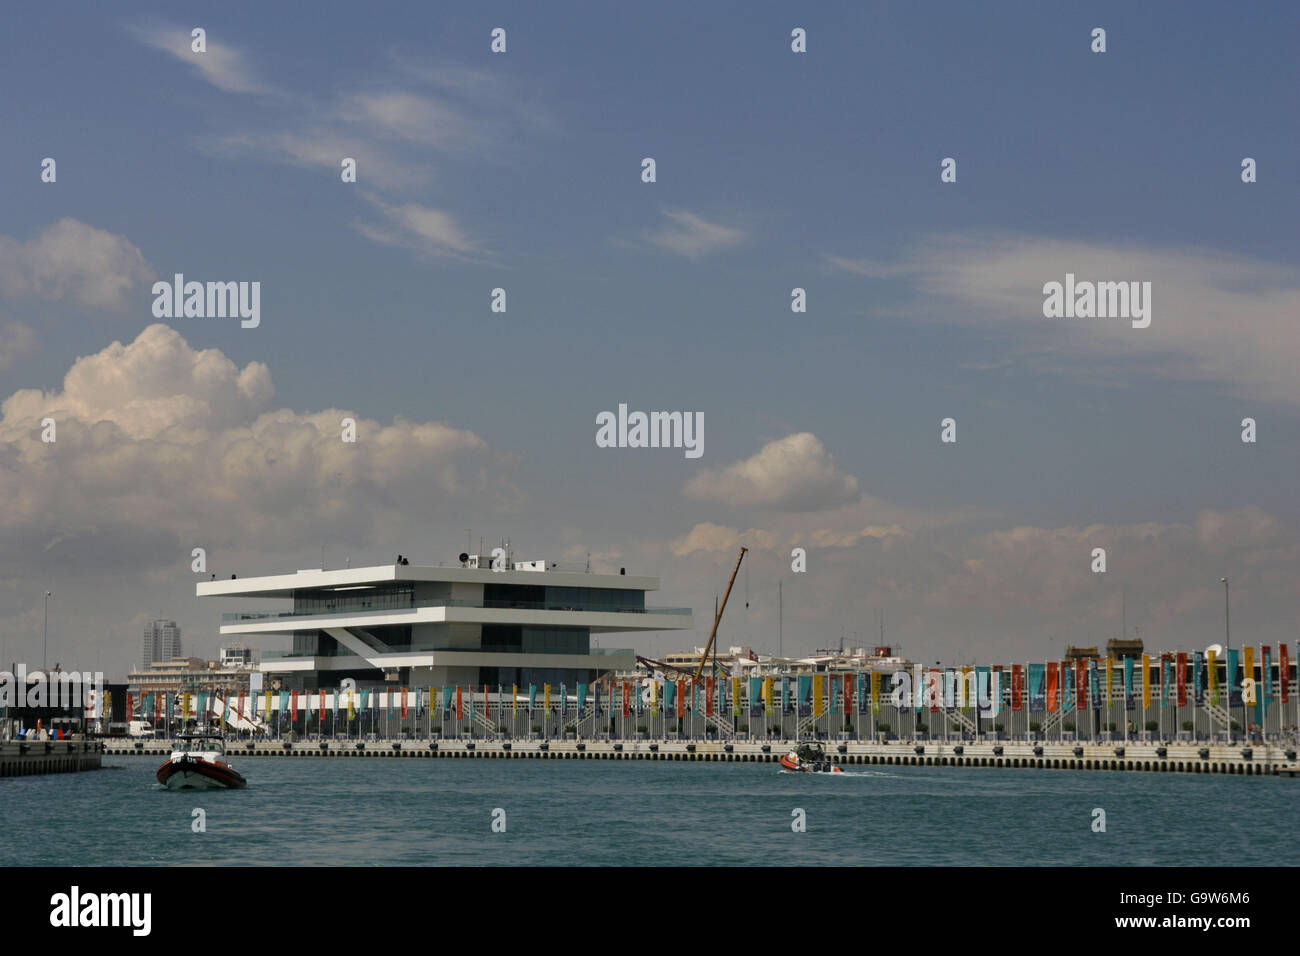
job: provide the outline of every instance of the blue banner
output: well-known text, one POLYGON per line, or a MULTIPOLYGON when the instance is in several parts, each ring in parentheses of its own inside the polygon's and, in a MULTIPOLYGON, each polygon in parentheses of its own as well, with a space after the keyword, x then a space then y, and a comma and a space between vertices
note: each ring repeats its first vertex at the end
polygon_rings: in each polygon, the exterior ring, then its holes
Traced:
POLYGON ((797 676, 798 708, 798 716, 803 717, 812 716, 812 676, 802 674, 797 676))
POLYGON ((1134 665, 1134 659, 1130 657, 1126 657, 1123 662, 1123 676, 1125 705, 1126 711, 1134 709, 1134 685, 1133 681, 1134 665))
POLYGON ((1046 665, 1042 663, 1031 663, 1027 665, 1029 701, 1029 711, 1040 713, 1046 711, 1046 665))

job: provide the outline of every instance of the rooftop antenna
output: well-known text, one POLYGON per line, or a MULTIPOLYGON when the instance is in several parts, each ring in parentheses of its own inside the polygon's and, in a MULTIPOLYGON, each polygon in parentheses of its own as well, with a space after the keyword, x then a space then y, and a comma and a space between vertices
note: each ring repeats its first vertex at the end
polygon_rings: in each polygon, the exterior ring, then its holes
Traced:
POLYGON ((1122 600, 1122 639, 1127 640, 1126 612, 1126 594, 1123 588, 1121 592, 1122 600))
POLYGON ((779 622, 779 649, 778 656, 783 657, 783 581, 779 579, 778 586, 779 622))

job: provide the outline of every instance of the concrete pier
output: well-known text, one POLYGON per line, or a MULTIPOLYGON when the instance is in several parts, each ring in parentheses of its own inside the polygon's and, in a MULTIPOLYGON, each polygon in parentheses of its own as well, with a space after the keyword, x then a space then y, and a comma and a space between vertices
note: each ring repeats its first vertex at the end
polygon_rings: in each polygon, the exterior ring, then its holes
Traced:
POLYGON ((22 776, 36 774, 67 773, 101 768, 102 755, 105 751, 104 743, 97 740, 25 740, 0 742, 0 777, 22 776))
MULTIPOLYGON (((821 742, 830 760, 845 767, 935 766, 985 768, 1162 772, 1197 774, 1294 775, 1300 770, 1294 749, 1263 745, 1133 744, 1095 744, 1011 742, 958 744, 927 741, 896 741, 886 742, 821 742)), ((317 758, 502 759, 668 760, 674 761, 775 763, 798 743, 790 741, 655 741, 639 740, 438 739, 426 740, 227 741, 227 757, 234 763, 245 757, 317 758)), ((169 741, 104 741, 109 755, 147 755, 163 759, 172 751, 169 741)))

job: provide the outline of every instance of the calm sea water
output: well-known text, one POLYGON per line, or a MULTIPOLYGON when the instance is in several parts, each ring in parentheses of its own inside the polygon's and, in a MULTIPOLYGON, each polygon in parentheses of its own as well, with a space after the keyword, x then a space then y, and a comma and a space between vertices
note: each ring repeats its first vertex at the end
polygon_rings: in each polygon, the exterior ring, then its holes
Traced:
POLYGON ((250 781, 245 791, 167 792, 153 780, 159 758, 106 757, 103 771, 0 780, 0 865, 397 865, 873 865, 1203 865, 1207 844, 1232 847, 1233 864, 1292 864, 1279 855, 1281 833, 1300 794, 1300 779, 958 768, 861 768, 843 775, 785 775, 770 765, 579 761, 247 759, 234 764, 250 781), (506 833, 491 832, 493 808, 506 810, 506 833), (794 808, 807 812, 807 832, 790 830, 794 808), (206 810, 206 833, 191 832, 194 808, 206 810), (1106 810, 1106 833, 1092 832, 1093 808, 1106 810))

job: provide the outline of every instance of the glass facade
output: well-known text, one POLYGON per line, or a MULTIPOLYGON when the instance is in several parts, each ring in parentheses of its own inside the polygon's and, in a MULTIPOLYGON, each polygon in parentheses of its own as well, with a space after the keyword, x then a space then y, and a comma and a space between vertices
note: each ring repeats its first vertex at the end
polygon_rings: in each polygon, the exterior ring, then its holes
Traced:
POLYGON ((410 584, 385 584, 377 587, 343 591, 326 589, 294 590, 294 614, 306 614, 410 608, 414 606, 414 587, 410 584))

